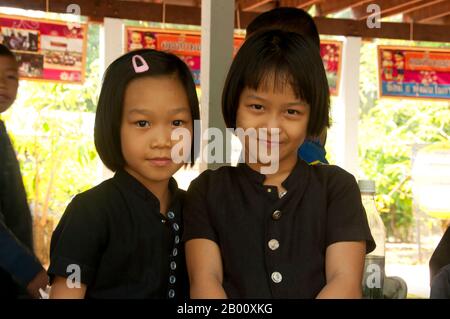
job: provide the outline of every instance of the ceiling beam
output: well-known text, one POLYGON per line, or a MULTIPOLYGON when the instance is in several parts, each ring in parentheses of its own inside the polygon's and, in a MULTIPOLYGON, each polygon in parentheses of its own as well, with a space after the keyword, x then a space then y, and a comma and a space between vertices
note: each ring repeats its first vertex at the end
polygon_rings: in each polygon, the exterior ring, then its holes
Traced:
POLYGON ((280 0, 280 2, 279 2, 281 7, 293 7, 298 8, 305 9, 313 5, 314 5, 324 1, 322 0, 280 0))
POLYGON ((258 8, 259 7, 264 5, 272 1, 273 0, 238 0, 237 3, 238 6, 241 11, 252 11, 258 8))
POLYGON ((319 11, 321 14, 321 16, 326 16, 326 15, 341 11, 350 7, 353 7, 364 4, 369 2, 373 2, 373 0, 335 0, 333 1, 324 1, 319 4, 319 11))
MULTIPOLYGON (((166 5, 170 5, 191 6, 195 6, 200 7, 201 1, 202 0, 112 0, 115 2, 121 1, 124 2, 138 2, 162 4, 165 3, 166 5)), ((105 0, 108 1, 112 1, 110 0, 105 0)))
MULTIPOLYGON (((163 10, 163 4, 145 2, 117 1, 106 0, 101 1, 83 0, 77 0, 75 1, 80 7, 81 11, 81 15, 88 16, 94 21, 102 21, 104 17, 149 21, 163 21, 163 16, 165 11, 164 21, 168 23, 174 23, 200 25, 201 13, 199 8, 187 6, 170 5, 166 4, 163 10)), ((46 0, 0 0, 0 6, 5 6, 25 9, 47 11, 46 0)), ((48 10, 51 12, 62 13, 66 13, 69 5, 73 4, 75 0, 59 0, 57 1, 48 1, 48 10)))
MULTIPOLYGON (((381 22, 381 28, 368 28, 365 21, 358 21, 350 19, 333 19, 322 17, 316 17, 314 19, 321 34, 331 35, 352 36, 367 38, 382 38, 410 40, 411 30, 411 23, 399 23, 381 22)), ((85 0, 76 0, 80 6, 82 15, 87 15, 91 18, 102 19, 105 17, 111 17, 136 20, 162 22, 162 5, 148 3, 136 6, 132 8, 128 6, 123 7, 117 6, 99 5, 97 1, 85 0)), ((413 36, 412 40, 423 41, 450 42, 450 34, 448 25, 441 25, 419 24, 412 24, 413 36)), ((191 8, 183 6, 166 5, 166 22, 169 23, 200 25, 201 21, 201 13, 200 8, 191 8)), ((45 0, 0 0, 0 6, 7 6, 19 8, 45 11, 45 0)), ((73 0, 60 0, 57 2, 50 2, 50 11, 60 13, 65 13, 67 6, 73 2, 73 0)), ((259 14, 254 12, 240 12, 240 19, 241 27, 244 28, 259 14)))
POLYGON ((383 38, 422 41, 445 42, 450 42, 450 34, 448 25, 417 24, 388 22, 381 22, 381 28, 368 28, 365 21, 359 21, 348 19, 333 19, 322 17, 316 17, 314 18, 320 34, 335 35, 352 36, 366 38, 383 38), (413 31, 411 38, 411 30, 413 31))
POLYGON ((416 22, 423 23, 443 17, 447 16, 450 12, 450 0, 445 0, 444 2, 422 9, 424 10, 416 11, 412 12, 404 16, 404 20, 407 22, 413 21, 416 22))
POLYGON ((423 9, 429 6, 431 6, 445 1, 447 0, 422 0, 418 3, 413 3, 403 7, 391 10, 389 12, 385 12, 381 14, 381 18, 392 16, 399 14, 403 14, 404 15, 410 12, 412 12, 423 9))
MULTIPOLYGON (((380 7, 381 18, 388 16, 390 12, 401 10, 416 4, 420 3, 423 0, 380 0, 375 3, 380 7)), ((367 12, 367 8, 369 4, 369 3, 352 8, 353 16, 358 20, 364 20, 371 16, 373 12, 367 12)))

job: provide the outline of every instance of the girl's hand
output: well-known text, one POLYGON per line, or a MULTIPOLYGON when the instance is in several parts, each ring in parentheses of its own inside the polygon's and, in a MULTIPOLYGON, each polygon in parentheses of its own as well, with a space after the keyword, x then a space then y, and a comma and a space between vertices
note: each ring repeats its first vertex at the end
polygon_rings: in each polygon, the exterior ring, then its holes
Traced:
POLYGON ((82 299, 85 297, 87 285, 80 283, 80 288, 75 287, 71 288, 67 285, 67 278, 56 276, 51 287, 50 294, 50 299, 82 299))
POLYGON ((190 297, 193 299, 226 299, 227 297, 222 285, 223 275, 222 261, 219 246, 214 242, 207 239, 193 239, 186 242, 186 255, 187 265, 190 282, 190 297))
POLYGON ((362 297, 362 280, 366 248, 366 241, 361 241, 359 242, 337 242, 327 247, 326 254, 326 259, 325 263, 327 284, 325 286, 317 296, 318 299, 324 299, 328 298, 339 299, 358 299, 362 297))
POLYGON ((35 299, 39 299, 40 297, 39 289, 41 289, 45 290, 46 287, 49 281, 48 276, 45 270, 43 268, 28 284, 26 288, 27 292, 31 297, 35 299))

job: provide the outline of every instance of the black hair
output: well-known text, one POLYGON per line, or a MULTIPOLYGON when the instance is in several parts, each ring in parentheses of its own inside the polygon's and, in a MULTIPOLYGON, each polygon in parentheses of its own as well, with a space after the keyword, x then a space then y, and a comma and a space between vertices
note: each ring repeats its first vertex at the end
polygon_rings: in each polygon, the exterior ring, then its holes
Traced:
POLYGON ((16 58, 14 54, 9 48, 2 44, 0 44, 0 56, 5 56, 13 58, 15 61, 16 59, 16 58))
POLYGON ((267 85, 269 80, 273 80, 275 90, 283 89, 287 84, 291 86, 297 97, 309 104, 310 114, 307 131, 308 136, 319 136, 322 131, 330 125, 329 111, 330 107, 329 88, 322 60, 318 49, 312 41, 296 33, 273 29, 265 31, 258 32, 247 39, 239 50, 232 63, 226 80, 222 96, 222 111, 227 127, 236 129, 236 116, 242 91, 246 88, 258 90, 261 86, 267 85))
POLYGON ((314 21, 310 14, 301 9, 290 7, 279 7, 263 13, 256 17, 246 28, 246 36, 248 37, 258 31, 269 29, 280 29, 285 31, 294 32, 309 38, 320 48, 320 39, 318 31, 314 21))
MULTIPOLYGON (((121 125, 123 109, 123 104, 126 87, 132 80, 143 77, 176 76, 185 90, 188 100, 191 112, 193 122, 199 119, 199 104, 195 85, 190 70, 182 60, 173 54, 163 52, 150 49, 143 49, 130 52, 116 59, 106 70, 104 77, 96 113, 94 133, 94 140, 97 151, 104 164, 112 171, 116 171, 124 167, 125 163, 121 147, 120 129, 121 125), (132 60, 134 55, 140 55, 145 61, 149 67, 148 70, 138 73, 134 69, 132 60)), ((197 137, 194 133, 192 137, 191 156, 191 167, 197 157, 194 146, 194 142, 197 137)), ((137 59, 139 64, 143 63, 137 59)))

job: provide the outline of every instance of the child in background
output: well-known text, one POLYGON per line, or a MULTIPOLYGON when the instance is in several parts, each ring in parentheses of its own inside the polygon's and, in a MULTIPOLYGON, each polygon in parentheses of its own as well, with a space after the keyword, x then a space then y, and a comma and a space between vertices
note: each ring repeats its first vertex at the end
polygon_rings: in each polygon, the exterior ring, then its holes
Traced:
POLYGON ((231 65, 223 92, 222 109, 227 127, 235 129, 278 129, 280 134, 242 138, 245 161, 236 167, 222 167, 214 171, 207 170, 191 183, 187 193, 184 240, 186 244, 186 256, 191 288, 191 298, 361 298, 361 284, 365 253, 373 250, 375 246, 369 227, 356 180, 351 174, 334 165, 310 165, 298 158, 297 150, 307 136, 318 136, 329 124, 329 90, 325 72, 319 51, 313 42, 296 33, 279 30, 269 30, 256 33, 248 38, 238 52, 231 65), (248 147, 252 139, 273 151, 278 148, 277 171, 269 173, 261 173, 265 164, 261 155, 253 153, 248 147))
MULTIPOLYGON (((47 274, 33 253, 32 220, 28 204, 18 161, 4 124, 0 119, 0 298, 22 298, 28 295, 34 298, 40 298, 39 289, 44 289, 48 282, 47 274)), ((8 48, 0 43, 0 113, 4 112, 15 102, 18 86, 18 66, 14 55, 8 48)))
MULTIPOLYGON (((316 26, 312 17, 305 11, 301 9, 290 7, 279 7, 263 13, 256 17, 246 28, 246 36, 247 38, 253 34, 262 30, 277 29, 297 33, 311 40, 320 51, 320 37, 316 26)), ((298 150, 298 155, 304 160, 311 165, 318 164, 328 164, 326 157, 326 153, 325 146, 327 134, 327 127, 317 136, 308 136, 298 150)))
MULTIPOLYGON (((186 128, 193 135, 193 122, 199 118, 198 101, 194 83, 189 69, 179 58, 171 54, 144 49, 125 54, 113 62, 106 71, 97 108, 94 139, 97 150, 104 164, 115 173, 114 177, 87 191, 76 196, 68 206, 52 237, 51 246, 51 263, 48 271, 52 281, 51 298, 185 298, 187 294, 187 276, 185 272, 184 248, 180 243, 182 231, 182 208, 184 196, 172 175, 185 164, 172 161, 171 150, 181 140, 172 140, 171 135, 176 128, 186 128)), ((192 140, 187 143, 191 146, 189 154, 185 154, 193 164, 195 157, 192 140)))

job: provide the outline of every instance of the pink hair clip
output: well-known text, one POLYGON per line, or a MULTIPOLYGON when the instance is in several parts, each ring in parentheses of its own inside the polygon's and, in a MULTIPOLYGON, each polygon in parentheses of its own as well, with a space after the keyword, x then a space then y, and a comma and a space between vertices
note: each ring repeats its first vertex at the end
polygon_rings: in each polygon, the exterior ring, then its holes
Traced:
POLYGON ((133 67, 136 73, 141 73, 149 70, 149 67, 147 63, 141 55, 135 55, 132 57, 132 61, 133 67), (137 63, 137 59, 139 59, 142 65, 138 66, 137 63))

